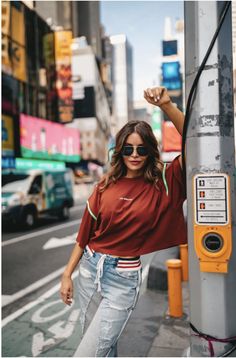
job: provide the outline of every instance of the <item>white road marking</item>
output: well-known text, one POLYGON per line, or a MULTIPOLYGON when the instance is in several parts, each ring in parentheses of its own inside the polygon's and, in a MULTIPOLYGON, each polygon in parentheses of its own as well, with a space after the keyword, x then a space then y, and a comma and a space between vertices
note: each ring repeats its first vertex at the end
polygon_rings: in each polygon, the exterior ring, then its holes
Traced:
POLYGON ((39 332, 35 334, 34 334, 32 342, 32 353, 33 357, 37 356, 42 353, 43 353, 43 349, 45 346, 47 350, 55 345, 59 341, 67 339, 72 335, 76 324, 77 324, 80 310, 76 309, 71 312, 71 313, 68 319, 68 320, 63 321, 61 320, 57 322, 50 327, 48 329, 49 332, 55 336, 46 340, 44 340, 44 332, 39 332))
POLYGON ((63 266, 63 267, 55 271, 39 280, 12 295, 3 295, 2 298, 2 307, 3 307, 21 298, 39 288, 56 278, 60 276, 63 272, 66 266, 63 266))
MULTIPOLYGON (((36 300, 29 303, 24 306, 11 314, 3 319, 2 322, 2 327, 3 327, 15 319, 23 314, 28 311, 35 306, 45 301, 46 300, 59 290, 60 286, 60 283, 59 283, 53 287, 48 291, 46 292, 36 300)), ((142 274, 142 280, 144 281, 148 274, 149 266, 149 264, 146 264, 142 274)), ((72 274, 73 279, 78 276, 78 271, 77 271, 72 274)))
POLYGON ((62 303, 61 299, 59 299, 54 301, 53 301, 46 304, 41 307, 36 311, 33 314, 31 318, 31 320, 35 323, 44 323, 52 320, 63 315, 68 311, 72 308, 71 307, 67 305, 61 310, 55 313, 50 316, 42 316, 42 312, 47 309, 47 308, 58 304, 58 303, 62 303))
POLYGON ((46 229, 40 230, 36 232, 31 233, 15 238, 7 240, 3 242, 2 243, 2 247, 17 243, 22 241, 34 238, 47 233, 62 229, 68 227, 77 225, 81 223, 82 219, 82 218, 63 224, 54 226, 46 229))
POLYGON ((9 299, 11 299, 12 295, 2 295, 1 297, 2 303, 2 307, 3 307, 8 304, 9 299))
MULTIPOLYGON (((53 295, 53 294, 57 292, 59 293, 60 283, 59 283, 53 287, 38 298, 38 299, 31 302, 30 302, 21 308, 11 314, 3 319, 2 322, 2 327, 3 327, 23 314, 28 311, 35 306, 43 302, 53 295)), ((77 277, 78 275, 78 271, 77 271, 73 273, 72 277, 73 279, 77 277)))
POLYGON ((43 250, 51 249, 59 247, 68 245, 75 244, 77 235, 77 231, 75 234, 69 235, 65 237, 61 238, 54 237, 49 239, 43 246, 43 250))

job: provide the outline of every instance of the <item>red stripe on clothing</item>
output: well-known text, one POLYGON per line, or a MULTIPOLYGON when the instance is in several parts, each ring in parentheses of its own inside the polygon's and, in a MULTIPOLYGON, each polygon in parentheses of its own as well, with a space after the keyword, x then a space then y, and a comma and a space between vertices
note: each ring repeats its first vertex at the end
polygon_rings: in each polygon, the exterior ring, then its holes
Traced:
POLYGON ((132 265, 122 265, 118 264, 117 267, 120 268, 133 268, 141 266, 140 264, 132 265))

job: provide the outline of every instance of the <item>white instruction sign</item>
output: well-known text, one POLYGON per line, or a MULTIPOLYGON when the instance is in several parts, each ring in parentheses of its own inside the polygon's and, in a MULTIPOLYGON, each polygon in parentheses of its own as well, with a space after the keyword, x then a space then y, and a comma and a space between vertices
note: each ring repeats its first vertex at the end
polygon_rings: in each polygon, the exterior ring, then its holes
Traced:
POLYGON ((223 174, 200 174, 194 177, 195 213, 195 222, 198 224, 205 224, 226 225, 228 222, 228 179, 227 175, 223 174))

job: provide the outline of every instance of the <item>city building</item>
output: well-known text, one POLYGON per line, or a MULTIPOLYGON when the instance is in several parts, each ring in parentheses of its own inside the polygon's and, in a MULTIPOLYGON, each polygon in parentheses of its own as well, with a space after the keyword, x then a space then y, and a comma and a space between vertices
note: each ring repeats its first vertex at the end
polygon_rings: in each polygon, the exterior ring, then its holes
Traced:
POLYGON ((100 1, 72 1, 73 17, 73 34, 75 38, 82 36, 85 36, 88 43, 92 48, 95 55, 99 59, 101 59, 102 55, 101 27, 100 18, 100 1))
POLYGON ((108 102, 111 114, 112 112, 112 92, 113 88, 112 81, 112 70, 113 66, 112 55, 112 45, 110 39, 110 37, 105 34, 105 30, 102 26, 102 58, 100 62, 100 71, 101 77, 104 87, 108 102))
POLYGON ((133 119, 136 120, 140 120, 145 121, 151 125, 151 121, 150 106, 146 101, 147 100, 137 100, 133 102, 133 119))
POLYGON ((36 1, 36 9, 41 15, 51 26, 55 30, 71 29, 73 34, 72 53, 73 106, 74 104, 73 121, 68 127, 73 127, 80 131, 82 164, 86 168, 89 161, 93 161, 103 165, 107 159, 107 145, 110 132, 110 121, 112 106, 112 100, 111 67, 112 61, 110 40, 105 34, 100 22, 100 1, 52 1, 48 2, 36 1))
POLYGON ((35 10, 32 2, 8 1, 2 1, 1 5, 2 9, 2 129, 2 168, 17 168, 19 163, 23 164, 28 168, 45 165, 56 166, 60 163, 80 162, 79 130, 65 129, 64 123, 72 120, 73 111, 72 96, 70 53, 71 37, 71 31, 53 31, 46 21, 41 18, 35 10))
POLYGON ((74 119, 72 123, 68 124, 68 127, 79 129, 81 137, 82 153, 82 158, 85 160, 92 160, 102 165, 107 161, 107 156, 108 142, 110 134, 110 111, 109 106, 97 63, 92 47, 87 44, 84 38, 74 39, 72 50, 72 65, 73 87, 74 113, 74 119))
POLYGON ((101 33, 100 16, 100 5, 99 1, 35 1, 35 6, 36 10, 40 15, 53 29, 57 29, 72 30, 73 36, 75 38, 85 36, 88 44, 92 46, 93 51, 96 56, 100 59, 102 55, 101 33))
POLYGON ((34 1, 35 9, 38 14, 49 24, 52 29, 60 29, 71 30, 72 28, 72 14, 71 1, 34 1))
POLYGON ((113 109, 112 126, 115 133, 124 125, 129 121, 133 119, 133 67, 132 52, 132 48, 130 44, 127 39, 126 35, 121 34, 119 35, 115 35, 110 37, 111 43, 113 47, 113 64, 112 73, 113 95, 113 109))
MULTIPOLYGON (((164 38, 162 42, 161 82, 162 86, 166 87, 173 103, 181 110, 183 110, 184 96, 183 88, 184 90, 184 24, 183 20, 177 20, 175 24, 175 32, 173 35, 171 19, 168 17, 165 18, 164 34, 164 38)), ((181 150, 181 137, 168 117, 164 114, 162 115, 161 132, 161 145, 162 159, 165 161, 171 161, 181 150)), ((153 125, 156 125, 156 133, 160 133, 158 127, 160 126, 159 113, 154 113, 153 118, 153 125)))

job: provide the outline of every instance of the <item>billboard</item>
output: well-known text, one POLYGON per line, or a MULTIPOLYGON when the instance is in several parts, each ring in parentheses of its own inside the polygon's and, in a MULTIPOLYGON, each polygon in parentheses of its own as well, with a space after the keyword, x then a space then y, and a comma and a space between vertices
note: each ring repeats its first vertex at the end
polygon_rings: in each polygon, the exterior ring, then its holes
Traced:
POLYGON ((25 39, 25 24, 24 13, 22 10, 22 6, 19 5, 19 8, 16 8, 12 3, 11 8, 11 41, 10 48, 12 68, 12 73, 15 78, 22 81, 26 81, 27 77, 26 72, 26 62, 25 39))
POLYGON ((19 80, 24 81, 26 81, 26 53, 25 48, 15 42, 11 41, 11 56, 12 68, 12 72, 13 76, 19 80))
POLYGON ((24 12, 22 11, 22 7, 20 1, 15 8, 15 2, 3 2, 2 7, 2 14, 3 18, 2 21, 3 25, 2 30, 2 60, 3 70, 17 79, 22 81, 26 81, 27 77, 26 68, 26 62, 25 39, 25 27, 24 12))
POLYGON ((10 44, 10 40, 6 35, 2 34, 2 70, 6 73, 10 75, 12 74, 12 67, 10 55, 10 49, 11 45, 10 44))
POLYGON ((13 123, 13 118, 9 116, 5 115, 2 115, 2 155, 5 157, 9 157, 14 156, 14 142, 13 123))
POLYGON ((171 121, 164 121, 162 124, 162 151, 164 152, 179 151, 177 152, 181 151, 181 146, 182 140, 180 135, 176 129, 174 125, 171 121))
POLYGON ((162 75, 164 80, 175 80, 180 78, 180 63, 177 61, 173 61, 175 62, 166 62, 162 63, 162 75))
POLYGON ((57 31, 54 33, 55 47, 56 76, 56 88, 58 100, 58 107, 59 121, 63 123, 71 122, 73 119, 73 110, 72 87, 71 59, 72 57, 71 45, 72 41, 72 31, 57 31))
POLYGON ((182 88, 182 83, 180 71, 180 65, 179 61, 176 61, 172 62, 166 62, 162 63, 162 85, 168 89, 169 90, 178 90, 182 88))
POLYGON ((53 170, 65 169, 65 164, 64 162, 56 161, 40 160, 34 159, 16 158, 15 161, 15 168, 18 169, 26 170, 31 169, 53 170))
POLYGON ((20 143, 22 156, 26 158, 39 159, 57 160, 69 162, 78 162, 80 159, 80 148, 79 131, 76 129, 66 127, 63 125, 23 114, 20 115, 20 143))
POLYGON ((2 33, 2 67, 3 71, 9 74, 12 74, 11 64, 10 55, 10 43, 9 39, 10 33, 10 2, 8 1, 2 1, 1 5, 2 11, 2 29, 1 27, 2 33))
POLYGON ((16 42, 22 46, 25 46, 25 28, 24 13, 21 6, 20 9, 19 9, 12 5, 11 8, 11 39, 16 42))
POLYGON ((56 121, 57 115, 57 94, 55 86, 56 80, 55 58, 54 53, 54 32, 44 35, 43 40, 43 53, 45 64, 46 69, 47 87, 47 119, 52 121, 56 121))
POLYGON ((177 40, 171 40, 169 41, 162 41, 162 50, 163 56, 166 56, 177 55, 178 51, 177 46, 177 40))
POLYGON ((10 36, 10 2, 8 1, 2 1, 1 4, 2 15, 1 22, 2 26, 1 28, 2 34, 10 36))

